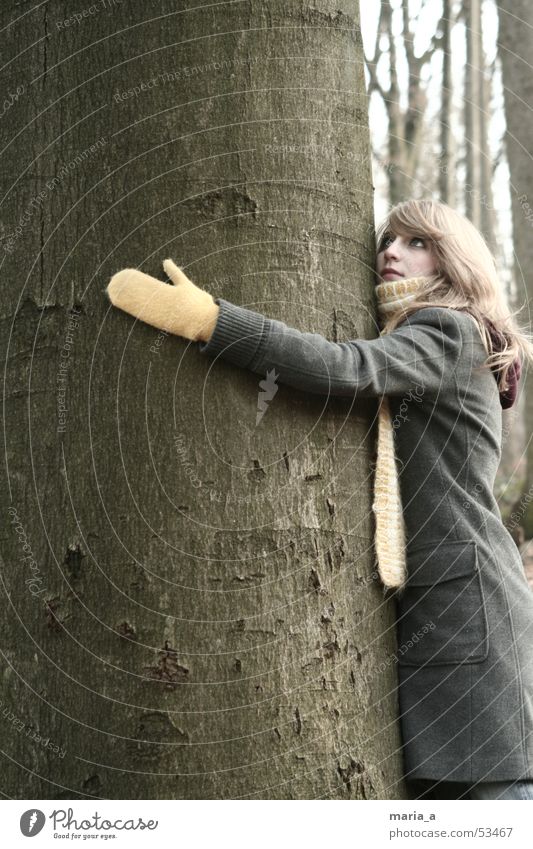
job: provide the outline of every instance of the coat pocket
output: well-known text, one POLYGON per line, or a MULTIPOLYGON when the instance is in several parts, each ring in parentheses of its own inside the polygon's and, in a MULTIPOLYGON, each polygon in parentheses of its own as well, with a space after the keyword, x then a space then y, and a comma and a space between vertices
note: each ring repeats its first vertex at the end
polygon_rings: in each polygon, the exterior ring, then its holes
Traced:
POLYGON ((438 665, 462 663, 479 663, 487 658, 489 649, 487 617, 476 543, 470 539, 450 542, 436 542, 413 550, 407 554, 408 579, 403 593, 397 602, 398 620, 398 661, 400 665, 438 665))

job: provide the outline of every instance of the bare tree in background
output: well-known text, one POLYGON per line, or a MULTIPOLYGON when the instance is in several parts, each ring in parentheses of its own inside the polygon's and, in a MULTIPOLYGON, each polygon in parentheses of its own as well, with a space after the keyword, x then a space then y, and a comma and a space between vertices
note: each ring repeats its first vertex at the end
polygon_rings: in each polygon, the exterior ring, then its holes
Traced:
MULTIPOLYGON (((407 64, 407 108, 403 107, 401 100, 401 89, 399 78, 401 61, 398 53, 397 38, 393 33, 393 8, 391 0, 384 0, 380 6, 376 40, 372 58, 365 58, 369 76, 368 95, 378 91, 385 107, 388 121, 387 166, 390 205, 393 205, 414 195, 413 184, 418 174, 421 159, 424 134, 424 119, 427 107, 426 85, 421 78, 422 69, 432 58, 434 52, 443 42, 440 20, 427 48, 420 57, 415 56, 413 41, 420 14, 410 19, 407 0, 403 0, 401 8, 403 27, 401 45, 407 64), (380 81, 377 66, 384 52, 380 45, 383 35, 387 44, 389 85, 385 87, 380 81)), ((378 153, 378 162, 383 160, 378 153)))
POLYGON ((465 207, 467 216, 483 234, 490 248, 496 250, 495 223, 493 197, 493 165, 489 142, 489 131, 491 112, 491 84, 494 66, 488 68, 483 43, 482 0, 464 0, 462 13, 466 27, 466 55, 464 111, 466 161, 465 207))
MULTIPOLYGON (((527 0, 498 0, 499 20, 498 49, 502 70, 504 88, 505 114, 507 128, 505 142, 511 180, 511 203, 515 265, 514 274, 518 293, 515 297, 515 308, 533 301, 533 282, 530 271, 533 266, 533 176, 531 154, 531 140, 533 136, 533 79, 531 73, 531 59, 533 44, 533 5, 527 0)), ((526 470, 522 489, 518 494, 510 515, 516 514, 517 520, 524 528, 527 540, 533 538, 533 503, 531 496, 533 489, 533 440, 530 435, 533 421, 533 376, 529 369, 523 388, 525 404, 524 409, 526 428, 526 470)), ((526 323, 531 321, 531 311, 522 313, 519 320, 526 323)))
POLYGON ((443 11, 441 23, 442 31, 442 72, 440 134, 439 191, 440 199, 453 207, 455 201, 456 182, 455 177, 455 162, 456 154, 453 127, 453 64, 451 34, 453 27, 453 0, 443 0, 443 11))
POLYGON ((486 62, 485 55, 483 51, 480 73, 481 106, 480 111, 481 157, 481 230, 489 247, 498 256, 498 248, 496 235, 497 231, 497 224, 493 188, 495 171, 497 163, 491 154, 489 134, 492 114, 492 83, 495 70, 495 61, 489 66, 486 62))
POLYGON ((480 69, 482 65, 481 0, 463 0, 463 7, 466 26, 466 57, 464 111, 466 162, 466 176, 465 203, 467 216, 477 228, 481 230, 481 205, 482 187, 481 170, 482 144, 481 121, 480 113, 482 106, 481 81, 480 69))
POLYGON ((434 191, 444 201, 451 205, 464 204, 468 215, 484 233, 491 247, 495 248, 495 225, 492 193, 493 165, 490 154, 488 133, 491 110, 490 92, 493 68, 487 68, 483 49, 481 27, 481 0, 466 0, 462 3, 444 0, 442 13, 428 47, 420 57, 415 56, 414 39, 424 7, 414 16, 410 17, 408 0, 403 0, 401 7, 403 30, 401 37, 393 35, 393 4, 388 0, 380 5, 376 39, 372 58, 366 57, 369 97, 376 91, 382 99, 387 115, 388 126, 386 163, 379 151, 375 152, 378 167, 386 165, 389 201, 393 204, 407 197, 434 191), (465 75, 464 112, 465 131, 464 156, 466 179, 457 185, 457 170, 461 154, 457 140, 458 134, 454 122, 462 118, 453 111, 453 74, 452 29, 458 20, 466 22, 466 47, 468 59, 465 75), (422 70, 432 59, 436 51, 442 51, 441 99, 437 133, 427 119, 427 83, 422 80, 422 70), (407 65, 407 108, 403 107, 401 100, 404 58, 407 65), (388 88, 381 81, 384 75, 382 58, 387 56, 388 88))

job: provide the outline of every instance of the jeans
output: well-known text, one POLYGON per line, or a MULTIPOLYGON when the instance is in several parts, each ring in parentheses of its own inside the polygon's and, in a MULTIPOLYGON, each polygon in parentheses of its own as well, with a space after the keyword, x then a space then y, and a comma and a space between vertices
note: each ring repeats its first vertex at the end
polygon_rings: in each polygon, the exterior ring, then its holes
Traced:
POLYGON ((450 799, 493 800, 501 799, 522 800, 533 800, 533 779, 513 779, 502 781, 482 781, 475 783, 470 783, 451 781, 434 781, 422 779, 412 780, 406 782, 411 799, 421 799, 444 800, 450 799))

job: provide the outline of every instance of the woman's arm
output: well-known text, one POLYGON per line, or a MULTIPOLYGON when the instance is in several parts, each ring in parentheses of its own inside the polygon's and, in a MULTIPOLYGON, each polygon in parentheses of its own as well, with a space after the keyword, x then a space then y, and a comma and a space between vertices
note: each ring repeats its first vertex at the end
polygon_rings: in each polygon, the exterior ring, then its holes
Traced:
POLYGON ((428 397, 436 397, 453 384, 455 367, 461 353, 465 326, 463 316, 456 311, 433 307, 423 308, 414 313, 396 330, 372 340, 361 339, 340 343, 329 341, 319 334, 301 332, 278 321, 218 298, 216 302, 220 309, 212 335, 207 343, 198 343, 201 354, 222 358, 236 365, 263 375, 275 368, 279 382, 312 393, 341 396, 364 396, 401 395, 419 386, 428 397))
POLYGON ((301 332, 285 324, 220 298, 216 299, 198 287, 169 259, 163 264, 174 285, 170 286, 135 269, 125 269, 114 276, 107 289, 108 296, 115 306, 156 327, 198 342, 200 353, 214 357, 221 357, 231 363, 263 375, 274 369, 280 382, 304 391, 323 395, 360 396, 402 395, 414 389, 434 398, 454 385, 454 370, 460 356, 465 335, 473 332, 473 325, 468 317, 457 311, 434 307, 420 309, 393 332, 371 340, 360 339, 341 343, 331 342, 318 334, 301 332))

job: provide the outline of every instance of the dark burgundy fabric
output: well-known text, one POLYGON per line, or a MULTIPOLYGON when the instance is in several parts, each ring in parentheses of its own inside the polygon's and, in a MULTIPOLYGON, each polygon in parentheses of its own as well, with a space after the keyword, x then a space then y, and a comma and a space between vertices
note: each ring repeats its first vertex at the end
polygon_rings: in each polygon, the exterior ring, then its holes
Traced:
MULTIPOLYGON (((516 399, 521 371, 521 364, 518 356, 509 368, 507 379, 509 385, 507 391, 500 391, 500 400, 502 408, 505 409, 511 408, 516 399)), ((493 345, 493 350, 500 352, 505 346, 505 339, 502 333, 498 331, 490 318, 485 318, 484 320, 487 326, 493 345)), ((499 381, 499 371, 493 366, 493 372, 498 383, 499 381)))

